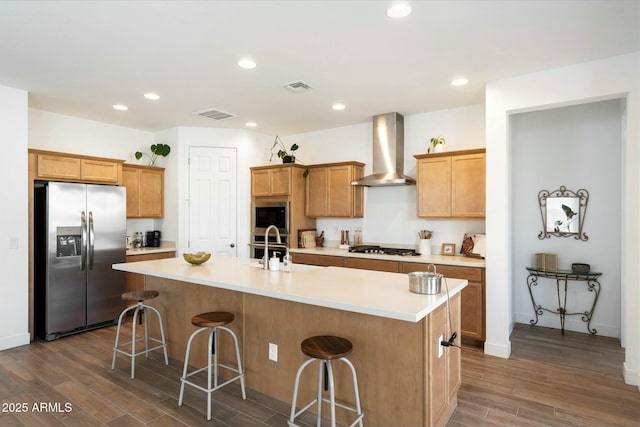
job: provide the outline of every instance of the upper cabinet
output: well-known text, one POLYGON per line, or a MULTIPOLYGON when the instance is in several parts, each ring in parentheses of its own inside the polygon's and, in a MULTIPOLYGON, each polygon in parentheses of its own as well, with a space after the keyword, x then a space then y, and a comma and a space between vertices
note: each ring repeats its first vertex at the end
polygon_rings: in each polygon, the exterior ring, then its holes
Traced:
POLYGON ((164 168, 146 166, 132 165, 125 164, 122 168, 122 185, 126 187, 127 191, 127 218, 162 218, 164 215, 164 168))
POLYGON ((300 165, 290 164, 279 165, 255 167, 251 168, 251 197, 276 196, 291 196, 292 171, 294 167, 303 167, 300 165))
POLYGON ((485 149, 475 149, 462 151, 433 154, 423 154, 414 156, 417 160, 417 216, 422 217, 458 217, 462 218, 485 217, 485 149))
POLYGON ((313 165, 308 167, 309 172, 306 181, 306 199, 305 214, 310 217, 363 217, 363 187, 351 185, 351 182, 363 177, 364 164, 357 162, 342 162, 329 164, 313 165))
POLYGON ((36 150, 30 150, 35 156, 35 179, 111 184, 117 185, 120 181, 120 177, 122 172, 122 160, 99 158, 77 155, 36 150))

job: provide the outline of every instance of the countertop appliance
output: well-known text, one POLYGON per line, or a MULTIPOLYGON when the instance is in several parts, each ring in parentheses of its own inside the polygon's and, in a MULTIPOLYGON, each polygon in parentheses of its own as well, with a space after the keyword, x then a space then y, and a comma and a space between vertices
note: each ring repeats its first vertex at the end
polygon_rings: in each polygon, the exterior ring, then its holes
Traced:
POLYGON ((154 231, 147 231, 146 234, 146 246, 151 247, 160 247, 161 245, 161 231, 156 230, 154 231))
POLYGON ((349 252, 358 253, 363 253, 382 254, 389 255, 412 256, 416 256, 421 255, 417 251, 413 249, 397 248, 388 248, 375 245, 361 245, 357 246, 353 246, 348 249, 349 252))
POLYGON ((121 298, 126 289, 126 274, 112 269, 112 264, 126 262, 126 191, 124 187, 56 182, 37 182, 34 189, 34 277, 35 329, 36 335, 49 341, 67 335, 103 326, 114 324, 125 305, 121 298))

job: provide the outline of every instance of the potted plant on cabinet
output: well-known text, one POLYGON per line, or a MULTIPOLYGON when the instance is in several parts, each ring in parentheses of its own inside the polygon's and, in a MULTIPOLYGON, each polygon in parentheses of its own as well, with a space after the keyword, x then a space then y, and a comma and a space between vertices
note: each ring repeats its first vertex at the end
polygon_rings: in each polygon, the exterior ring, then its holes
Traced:
POLYGON ((135 153, 135 157, 138 161, 144 156, 149 157, 149 166, 154 166, 158 156, 166 157, 170 152, 170 146, 167 144, 163 144, 152 144, 150 147, 151 155, 138 151, 135 153))
POLYGON ((274 155, 276 155, 282 159, 283 163, 295 163, 295 157, 294 152, 300 147, 295 143, 289 148, 288 152, 279 136, 276 135, 274 142, 271 149, 270 163, 274 155))
POLYGON ((431 153, 433 151, 435 153, 443 152, 445 148, 444 145, 446 140, 442 137, 431 137, 430 140, 427 153, 431 153))

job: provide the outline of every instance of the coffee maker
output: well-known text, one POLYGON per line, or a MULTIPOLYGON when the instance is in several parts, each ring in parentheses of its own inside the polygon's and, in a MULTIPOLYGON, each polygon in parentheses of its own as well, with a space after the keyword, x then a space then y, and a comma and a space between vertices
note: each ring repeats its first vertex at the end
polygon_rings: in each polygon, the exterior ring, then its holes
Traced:
POLYGON ((155 231, 147 231, 146 234, 146 246, 149 247, 160 247, 161 243, 161 232, 157 230, 155 231))

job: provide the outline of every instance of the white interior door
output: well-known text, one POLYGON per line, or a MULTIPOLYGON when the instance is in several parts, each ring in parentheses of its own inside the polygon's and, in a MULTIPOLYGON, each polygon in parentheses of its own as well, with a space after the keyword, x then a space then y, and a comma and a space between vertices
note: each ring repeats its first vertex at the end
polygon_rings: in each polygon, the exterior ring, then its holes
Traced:
POLYGON ((188 231, 189 239, 187 244, 189 252, 203 251, 218 254, 236 255, 237 214, 236 200, 237 194, 237 162, 236 149, 232 148, 198 147, 189 147, 189 218, 188 231))

